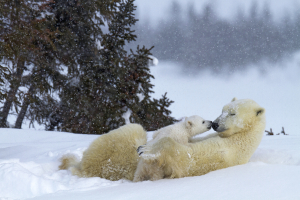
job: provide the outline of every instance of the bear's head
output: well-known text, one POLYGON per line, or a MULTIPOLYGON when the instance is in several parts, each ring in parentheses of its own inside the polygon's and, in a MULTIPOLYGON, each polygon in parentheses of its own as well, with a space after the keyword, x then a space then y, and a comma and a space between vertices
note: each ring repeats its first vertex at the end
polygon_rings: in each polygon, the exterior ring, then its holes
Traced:
POLYGON ((254 101, 249 99, 244 99, 238 100, 234 98, 231 103, 228 104, 223 107, 222 114, 213 122, 212 126, 214 130, 218 132, 221 137, 228 137, 232 135, 240 132, 244 132, 252 128, 261 121, 265 121, 265 110, 254 101))
POLYGON ((195 116, 186 117, 184 122, 186 127, 189 131, 190 133, 190 137, 194 136, 196 135, 207 131, 210 130, 210 129, 212 125, 212 121, 206 120, 205 120, 201 117, 197 115, 193 115, 195 116))

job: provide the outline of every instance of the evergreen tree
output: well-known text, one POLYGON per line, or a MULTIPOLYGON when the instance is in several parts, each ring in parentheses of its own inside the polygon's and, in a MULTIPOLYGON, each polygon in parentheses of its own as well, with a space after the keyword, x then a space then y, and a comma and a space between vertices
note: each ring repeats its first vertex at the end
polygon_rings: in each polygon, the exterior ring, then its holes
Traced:
POLYGON ((58 32, 56 30, 52 31, 48 28, 45 12, 45 6, 38 1, 34 1, 30 2, 21 0, 11 2, 9 1, 3 1, 1 5, 9 10, 3 10, 2 15, 3 22, 2 20, 3 31, 1 35, 3 39, 4 54, 4 58, 12 63, 12 75, 9 80, 10 88, 1 113, 0 113, 2 117, 0 125, 2 127, 6 126, 6 119, 13 102, 17 105, 15 107, 18 114, 17 119, 15 124, 15 128, 21 128, 26 113, 29 106, 33 101, 37 94, 43 94, 49 92, 53 87, 54 78, 59 74, 60 68, 55 64, 56 54, 56 49, 53 40, 58 32), (18 93, 19 86, 23 86, 29 89, 25 92, 21 91, 18 93), (27 71, 28 74, 24 76, 24 71, 27 71), (22 107, 19 113, 18 106, 22 107))
POLYGON ((30 7, 28 2, 24 0, 20 0, 12 1, 8 0, 0 1, 0 29, 1 53, 4 60, 11 63, 11 73, 8 82, 10 83, 9 90, 6 95, 5 101, 1 111, 0 112, 0 127, 7 127, 7 119, 10 109, 14 103, 16 108, 20 103, 17 95, 18 89, 20 85, 22 76, 24 71, 28 70, 29 63, 27 62, 32 56, 31 52, 32 45, 31 43, 33 34, 32 23, 32 17, 36 14, 35 10, 30 7))
POLYGON ((298 49, 296 50, 300 49, 300 40, 298 40, 300 33, 300 9, 299 7, 295 18, 294 25, 295 29, 293 30, 295 30, 293 34, 292 40, 295 42, 293 47, 295 48, 293 49, 298 49))
MULTIPOLYGON (((16 1, 15 5, 19 5, 21 13, 26 13, 27 18, 25 18, 27 27, 26 28, 27 32, 20 32, 23 34, 30 35, 29 42, 24 44, 24 51, 30 55, 26 57, 26 64, 34 67, 26 68, 30 73, 24 76, 19 72, 18 84, 14 85, 15 89, 11 91, 16 91, 20 85, 28 88, 24 95, 21 91, 19 100, 22 104, 18 104, 21 108, 16 119, 15 128, 21 128, 23 120, 26 116, 27 111, 31 104, 34 106, 29 110, 33 113, 40 113, 37 105, 41 105, 39 97, 47 94, 61 87, 64 77, 60 73, 62 69, 59 65, 64 64, 68 69, 74 73, 79 73, 76 64, 78 56, 82 56, 82 52, 85 52, 84 56, 94 49, 90 47, 88 42, 94 42, 94 40, 86 40, 84 33, 90 23, 86 22, 100 21, 100 24, 103 24, 103 20, 96 16, 94 11, 94 16, 88 16, 83 19, 91 18, 87 21, 78 20, 80 15, 85 15, 96 8, 102 13, 103 18, 109 17, 108 9, 112 3, 106 0, 101 1, 87 1, 83 3, 76 1, 66 1, 32 2, 16 1), (72 29, 76 23, 81 23, 85 24, 83 31, 72 29), (67 17, 73 23, 63 24, 67 17), (64 12, 66 7, 73 9, 64 12), (67 13, 78 13, 71 16, 67 13), (32 108, 38 109, 33 112, 32 108), (77 48, 78 46, 80 50, 78 53, 77 48), (70 43, 70 41, 75 41, 75 43, 70 43), (71 34, 75 32, 78 34, 71 34), (78 42, 80 45, 76 46, 78 42)), ((8 112, 6 112, 10 106, 5 105, 2 114, 7 116, 8 112)), ((31 114, 31 119, 41 119, 41 116, 34 116, 31 114)), ((93 26, 93 29, 101 30, 97 26, 93 26)), ((8 12, 5 17, 11 17, 8 12)), ((6 6, 11 6, 8 2, 6 6)), ((9 104, 8 100, 4 103, 9 104)), ((23 14, 21 18, 25 16, 23 14)), ((4 125, 4 117, 3 122, 4 125)))
MULTIPOLYGON (((9 74, 9 70, 7 66, 4 66, 0 65, 0 102, 1 104, 6 97, 6 92, 4 86, 5 86, 5 82, 8 80, 9 74)), ((3 58, 5 54, 4 51, 4 41, 3 43, 0 39, 0 62, 4 62, 4 60, 3 58)))
POLYGON ((174 118, 170 116, 171 112, 168 108, 175 101, 170 101, 166 96, 166 92, 162 97, 162 98, 158 100, 156 99, 141 102, 141 107, 142 109, 137 112, 138 118, 141 123, 145 128, 146 126, 147 130, 152 131, 156 130, 167 125, 173 124, 173 123, 178 120, 174 120, 174 118))
MULTIPOLYGON (((216 16, 214 9, 213 4, 207 4, 201 13, 196 13, 192 4, 187 8, 188 13, 180 13, 175 3, 169 6, 173 8, 170 19, 166 19, 150 30, 144 31, 140 31, 138 37, 141 38, 148 38, 148 43, 157 47, 151 52, 160 59, 184 63, 184 68, 190 68, 198 70, 205 68, 211 68, 214 72, 218 72, 224 66, 232 68, 229 72, 238 68, 245 68, 248 64, 259 62, 266 59, 273 61, 280 59, 284 56, 296 51, 299 49, 299 13, 294 18, 291 13, 287 13, 281 22, 273 20, 269 4, 264 4, 263 9, 260 11, 258 4, 255 0, 250 6, 248 14, 240 9, 237 13, 234 20, 226 20, 216 16), (188 16, 186 22, 184 16, 188 16)), ((137 43, 133 43, 131 47, 141 43, 138 40, 137 43)))
MULTIPOLYGON (((77 0, 29 1, 22 0, 10 1, 5 0, 0 2, 0 11, 1 40, 0 47, 3 53, 0 57, 12 63, 11 76, 7 77, 3 72, 0 77, 0 84, 4 84, 4 77, 10 84, 9 91, 3 94, 1 89, 0 98, 5 98, 4 105, 0 114, 0 126, 5 127, 9 111, 14 103, 18 114, 15 127, 21 128, 23 120, 27 117, 32 123, 36 121, 42 124, 47 124, 50 131, 59 126, 61 130, 88 133, 102 133, 125 124, 123 114, 129 111, 133 113, 130 121, 146 124, 155 118, 146 117, 135 113, 151 113, 152 111, 145 112, 144 106, 151 105, 156 112, 155 106, 160 106, 160 101, 150 99, 151 87, 150 80, 151 76, 148 66, 150 49, 138 48, 136 52, 128 55, 124 49, 125 43, 133 41, 136 37, 130 27, 135 24, 133 0, 126 1, 96 0, 87 0, 83 2, 77 0), (61 99, 59 102, 52 98, 51 93, 60 90, 61 99), (101 28, 106 20, 109 25, 108 33, 104 34, 101 28), (19 91, 20 86, 27 87, 27 92, 19 91), (60 74, 64 68, 68 70, 68 75, 60 74), (138 98, 144 96, 143 101, 138 98)), ((176 121, 169 116, 168 102, 163 107, 162 115, 166 115, 166 119, 158 114, 159 118, 164 120, 157 127, 176 121)), ((7 68, 1 67, 0 70, 3 71, 7 68)), ((164 95, 164 101, 169 102, 164 95)))
MULTIPOLYGON (((58 107, 58 101, 51 96, 51 94, 44 93, 43 95, 35 95, 31 97, 31 102, 26 114, 26 116, 29 121, 29 126, 33 126, 34 128, 34 122, 36 122, 41 125, 46 125, 44 126, 48 128, 48 130, 54 130, 54 127, 50 127, 48 121, 50 117, 51 119, 52 120, 57 120, 52 114, 58 107)), ((52 121, 52 122, 56 127, 59 123, 59 121, 52 121)))
POLYGON ((155 41, 154 45, 157 50, 157 54, 161 56, 160 58, 163 59, 170 59, 170 58, 175 61, 179 61, 184 55, 183 49, 184 43, 184 31, 183 33, 184 27, 183 29, 184 24, 181 18, 182 11, 179 3, 175 1, 173 1, 171 7, 169 17, 169 19, 160 23, 157 35, 159 36, 154 37, 156 41, 155 41))
MULTIPOLYGON (((114 3, 111 17, 108 23, 108 33, 103 34, 100 31, 97 36, 101 43, 101 47, 90 52, 90 56, 83 58, 80 62, 80 74, 77 76, 70 76, 64 87, 60 95, 61 100, 57 109, 51 115, 49 122, 48 129, 52 131, 56 125, 60 130, 80 133, 101 134, 125 124, 125 113, 130 113, 129 121, 140 123, 148 130, 173 123, 175 119, 169 116, 170 112, 166 109, 172 102, 167 100, 165 96, 163 103, 150 99, 151 88, 150 79, 154 77, 150 74, 148 63, 149 63, 150 49, 142 48, 138 47, 136 53, 132 52, 128 55, 124 48, 126 43, 135 40, 136 37, 130 27, 135 24, 136 20, 133 13, 135 7, 132 0, 114 3), (161 106, 163 110, 159 112, 157 109, 147 110, 147 108, 153 107, 161 106), (165 120, 153 125, 154 117, 165 120), (164 119, 161 115, 165 115, 164 119)), ((88 35, 84 35, 87 38, 95 38, 88 35)), ((89 34, 89 32, 84 33, 89 34)))
POLYGON ((188 13, 187 26, 188 24, 187 30, 188 30, 184 44, 185 44, 185 53, 184 55, 187 62, 187 67, 195 66, 195 65, 199 66, 200 64, 198 63, 199 57, 202 54, 198 51, 195 51, 195 49, 201 48, 202 44, 201 36, 200 38, 199 36, 202 30, 200 22, 200 16, 198 16, 195 10, 195 8, 191 3, 188 8, 188 13))
MULTIPOLYGON (((53 91, 57 90, 59 86, 58 87, 59 81, 63 81, 64 75, 60 75, 60 68, 54 64, 48 63, 43 66, 40 62, 37 66, 32 69, 30 75, 23 76, 21 84, 29 89, 27 91, 23 96, 23 101, 15 123, 15 128, 22 128, 22 123, 26 116, 27 111, 31 105, 35 103, 35 106, 32 108, 37 108, 36 105, 43 105, 42 109, 46 109, 45 105, 41 104, 40 101, 42 101, 45 96, 49 96, 53 91)), ((40 116, 34 116, 36 117, 31 117, 31 121, 36 118, 40 118, 40 116)))
POLYGON ((8 68, 0 65, 0 102, 1 104, 3 100, 6 96, 6 94, 4 88, 5 81, 7 80, 8 76, 8 68))

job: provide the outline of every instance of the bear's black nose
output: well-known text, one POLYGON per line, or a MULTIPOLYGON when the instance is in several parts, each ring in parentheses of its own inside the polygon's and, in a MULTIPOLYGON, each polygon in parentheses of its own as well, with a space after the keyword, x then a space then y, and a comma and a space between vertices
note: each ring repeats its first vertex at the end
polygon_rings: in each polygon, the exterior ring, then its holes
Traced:
POLYGON ((212 127, 216 132, 219 126, 218 123, 213 122, 212 125, 212 127))

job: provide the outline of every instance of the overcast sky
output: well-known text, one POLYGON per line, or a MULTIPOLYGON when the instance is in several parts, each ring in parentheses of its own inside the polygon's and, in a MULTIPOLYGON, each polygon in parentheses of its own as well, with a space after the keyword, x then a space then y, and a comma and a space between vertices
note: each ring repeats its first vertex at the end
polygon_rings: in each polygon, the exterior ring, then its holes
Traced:
MULTIPOLYGON (((194 1, 195 9, 200 11, 202 6, 209 2, 215 6, 217 11, 220 16, 227 18, 231 18, 236 12, 238 8, 243 10, 248 11, 251 5, 252 0, 176 0, 182 5, 184 10, 190 3, 191 5, 194 1)), ((149 18, 154 21, 156 21, 165 17, 173 0, 136 0, 135 4, 138 6, 138 11, 139 17, 142 21, 147 18, 149 18)), ((255 0, 261 9, 267 2, 269 4, 274 15, 276 19, 280 18, 286 13, 294 13, 298 7, 300 9, 300 0, 255 0)))

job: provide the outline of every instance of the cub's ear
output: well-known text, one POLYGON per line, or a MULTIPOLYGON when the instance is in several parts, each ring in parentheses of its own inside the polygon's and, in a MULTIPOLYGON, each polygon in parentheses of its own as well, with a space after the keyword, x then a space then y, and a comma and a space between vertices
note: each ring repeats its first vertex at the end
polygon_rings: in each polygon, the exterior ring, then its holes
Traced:
POLYGON ((185 122, 186 127, 192 127, 193 125, 193 123, 191 121, 187 120, 185 122))
POLYGON ((238 98, 234 97, 231 102, 238 100, 236 99, 238 98))
POLYGON ((265 109, 264 108, 260 108, 256 110, 256 116, 262 115, 265 111, 265 109))

